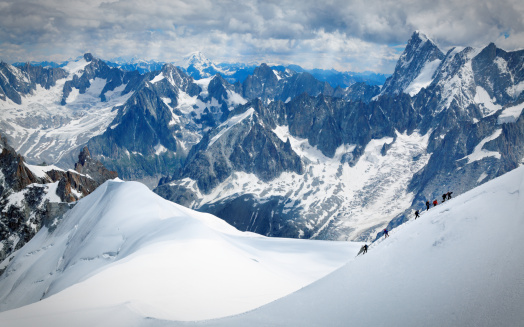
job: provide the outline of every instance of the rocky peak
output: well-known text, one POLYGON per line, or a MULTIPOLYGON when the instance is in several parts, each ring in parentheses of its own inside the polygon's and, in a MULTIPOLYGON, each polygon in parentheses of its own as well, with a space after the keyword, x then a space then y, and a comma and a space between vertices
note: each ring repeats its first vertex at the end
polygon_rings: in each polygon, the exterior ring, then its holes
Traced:
POLYGON ((399 59, 395 68, 394 74, 386 80, 382 89, 381 94, 398 94, 404 92, 408 87, 421 73, 428 63, 435 63, 436 60, 442 61, 445 56, 435 43, 424 34, 419 31, 415 31, 408 42, 406 47, 399 59))
POLYGON ((94 57, 91 53, 85 53, 84 56, 83 56, 86 61, 89 62, 93 61, 94 57))
POLYGON ((277 77, 273 71, 268 65, 263 63, 259 67, 255 68, 253 75, 248 76, 244 81, 243 86, 243 94, 244 98, 249 99, 253 99, 257 97, 266 98, 274 98, 277 91, 277 86, 279 81, 277 77))
POLYGON ((91 156, 89 150, 87 146, 84 146, 84 147, 80 153, 78 159, 78 163, 81 165, 85 165, 86 161, 91 159, 91 156))
POLYGON ((102 184, 104 181, 118 177, 118 174, 114 171, 109 171, 100 161, 92 159, 89 150, 86 145, 82 150, 79 156, 79 161, 75 165, 75 171, 83 175, 87 175, 99 184, 102 184))

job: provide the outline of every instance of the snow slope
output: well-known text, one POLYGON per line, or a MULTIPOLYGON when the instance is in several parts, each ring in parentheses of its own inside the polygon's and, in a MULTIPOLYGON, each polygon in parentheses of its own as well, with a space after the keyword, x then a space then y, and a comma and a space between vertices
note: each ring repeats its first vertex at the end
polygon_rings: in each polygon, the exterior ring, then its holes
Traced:
POLYGON ((522 326, 524 315, 522 308, 524 301, 524 253, 522 249, 522 236, 524 225, 524 166, 502 176, 423 213, 419 219, 410 221, 391 232, 389 238, 380 240, 373 244, 367 254, 358 258, 325 278, 289 296, 246 314, 197 325, 200 326, 522 326))
POLYGON ((223 221, 209 214, 199 213, 162 199, 140 183, 108 181, 78 203, 54 230, 43 229, 15 255, 0 281, 0 310, 16 309, 0 313, 0 325, 19 326, 37 325, 44 326, 70 325, 79 326, 107 325, 118 326, 130 326, 143 322, 145 317, 172 320, 203 320, 237 314, 253 309, 297 290, 335 270, 348 261, 359 247, 358 243, 296 240, 292 239, 271 239, 251 233, 240 232, 223 221))
POLYGON ((240 232, 209 215, 195 213, 154 196, 136 183, 108 183, 81 201, 51 237, 48 231, 42 232, 19 252, 9 267, 9 276, 1 280, 2 308, 6 308, 6 293, 16 284, 8 302, 29 303, 27 292, 38 299, 37 289, 51 277, 55 281, 44 288, 57 294, 41 301, 15 310, 0 313, 0 324, 11 326, 55 326, 60 325, 95 326, 521 326, 524 318, 522 307, 524 300, 524 254, 521 243, 524 226, 524 167, 520 167, 471 191, 443 203, 390 232, 391 237, 374 242, 367 254, 350 261, 340 269, 295 293, 245 314, 214 320, 195 322, 171 321, 183 317, 190 320, 195 311, 217 310, 226 313, 225 307, 243 307, 247 301, 255 307, 265 301, 256 300, 302 275, 303 280, 314 275, 316 269, 329 267, 315 277, 335 268, 350 249, 352 258, 358 247, 340 243, 277 239, 270 239, 240 232), (31 264, 40 260, 38 269, 31 269, 31 264), (53 274, 49 275, 44 265, 52 266, 53 274), (248 280, 254 271, 256 280, 248 280))

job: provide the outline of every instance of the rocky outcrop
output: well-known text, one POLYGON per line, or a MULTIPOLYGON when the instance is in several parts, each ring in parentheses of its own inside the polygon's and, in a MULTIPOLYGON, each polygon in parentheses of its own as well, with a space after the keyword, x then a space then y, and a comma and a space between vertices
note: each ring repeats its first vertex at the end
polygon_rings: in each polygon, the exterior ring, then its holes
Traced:
MULTIPOLYGON (((89 192, 84 195, 89 194, 93 190, 107 180, 117 178, 118 176, 117 172, 108 170, 101 162, 92 158, 87 145, 82 150, 78 157, 78 161, 75 165, 75 171, 84 176, 88 179, 93 180, 96 184, 91 187, 91 190, 85 190, 89 192)), ((75 180, 73 180, 76 185, 84 185, 84 183, 79 183, 75 180)))
POLYGON ((38 178, 25 166, 24 158, 8 145, 4 137, 0 136, 1 151, 0 156, 0 169, 3 176, 2 185, 0 186, 2 189, 2 195, 4 190, 12 190, 17 193, 32 183, 44 183, 45 180, 38 178))
POLYGON ((91 158, 86 146, 79 155, 79 161, 76 166, 76 171, 71 170, 65 171, 51 167, 38 167, 26 165, 23 157, 15 152, 0 136, 0 187, 0 262, 7 258, 12 253, 20 248, 34 236, 42 226, 53 229, 64 215, 78 199, 91 193, 106 180, 116 178, 116 173, 109 171, 99 162, 91 158), (38 175, 32 171, 37 169, 38 175))

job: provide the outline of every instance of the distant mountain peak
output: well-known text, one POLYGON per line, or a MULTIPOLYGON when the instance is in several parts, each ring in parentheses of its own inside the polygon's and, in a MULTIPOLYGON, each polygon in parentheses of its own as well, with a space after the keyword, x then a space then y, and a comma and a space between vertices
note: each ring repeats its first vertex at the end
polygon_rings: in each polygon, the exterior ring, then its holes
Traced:
POLYGON ((210 66, 214 64, 200 51, 195 51, 185 56, 184 59, 185 66, 186 68, 192 65, 195 66, 210 66))
POLYGON ((415 30, 412 35, 411 38, 412 39, 416 37, 417 38, 418 38, 424 42, 429 40, 428 36, 423 32, 419 30, 415 30))
MULTIPOLYGON (((426 83, 431 80, 432 73, 437 68, 439 62, 444 59, 445 55, 433 41, 422 32, 417 30, 412 35, 398 61, 394 73, 385 83, 380 94, 399 94, 411 88, 415 79, 420 78, 420 74, 428 75, 426 83), (432 72, 428 73, 430 69, 432 72)), ((409 92, 412 94, 417 94, 420 88, 416 88, 417 90, 409 92)))
POLYGON ((434 41, 429 38, 426 34, 418 30, 416 30, 412 35, 406 46, 405 52, 411 50, 420 48, 424 46, 428 47, 432 49, 436 49, 440 50, 434 41), (426 43, 430 43, 427 46, 426 43))

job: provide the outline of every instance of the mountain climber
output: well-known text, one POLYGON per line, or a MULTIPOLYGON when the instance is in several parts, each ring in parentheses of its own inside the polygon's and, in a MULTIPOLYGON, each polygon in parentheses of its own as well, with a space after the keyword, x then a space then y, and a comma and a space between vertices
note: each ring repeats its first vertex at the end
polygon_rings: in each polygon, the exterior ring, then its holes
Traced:
POLYGON ((427 212, 429 210, 430 206, 430 205, 429 201, 426 201, 427 212))
POLYGON ((433 201, 433 206, 436 206, 438 203, 438 201, 436 200, 433 201))
POLYGON ((416 220, 419 216, 419 210, 416 210, 415 213, 415 218, 416 220))
POLYGON ((447 195, 447 193, 444 193, 442 196, 442 202, 445 202, 447 195))
POLYGON ((454 192, 449 192, 448 190, 447 195, 448 200, 451 199, 451 194, 454 192))
POLYGON ((367 243, 366 245, 365 243, 361 248, 357 255, 358 257, 358 255, 367 253, 368 247, 367 243))
POLYGON ((385 238, 389 237, 388 230, 386 229, 383 230, 384 236, 385 238))

